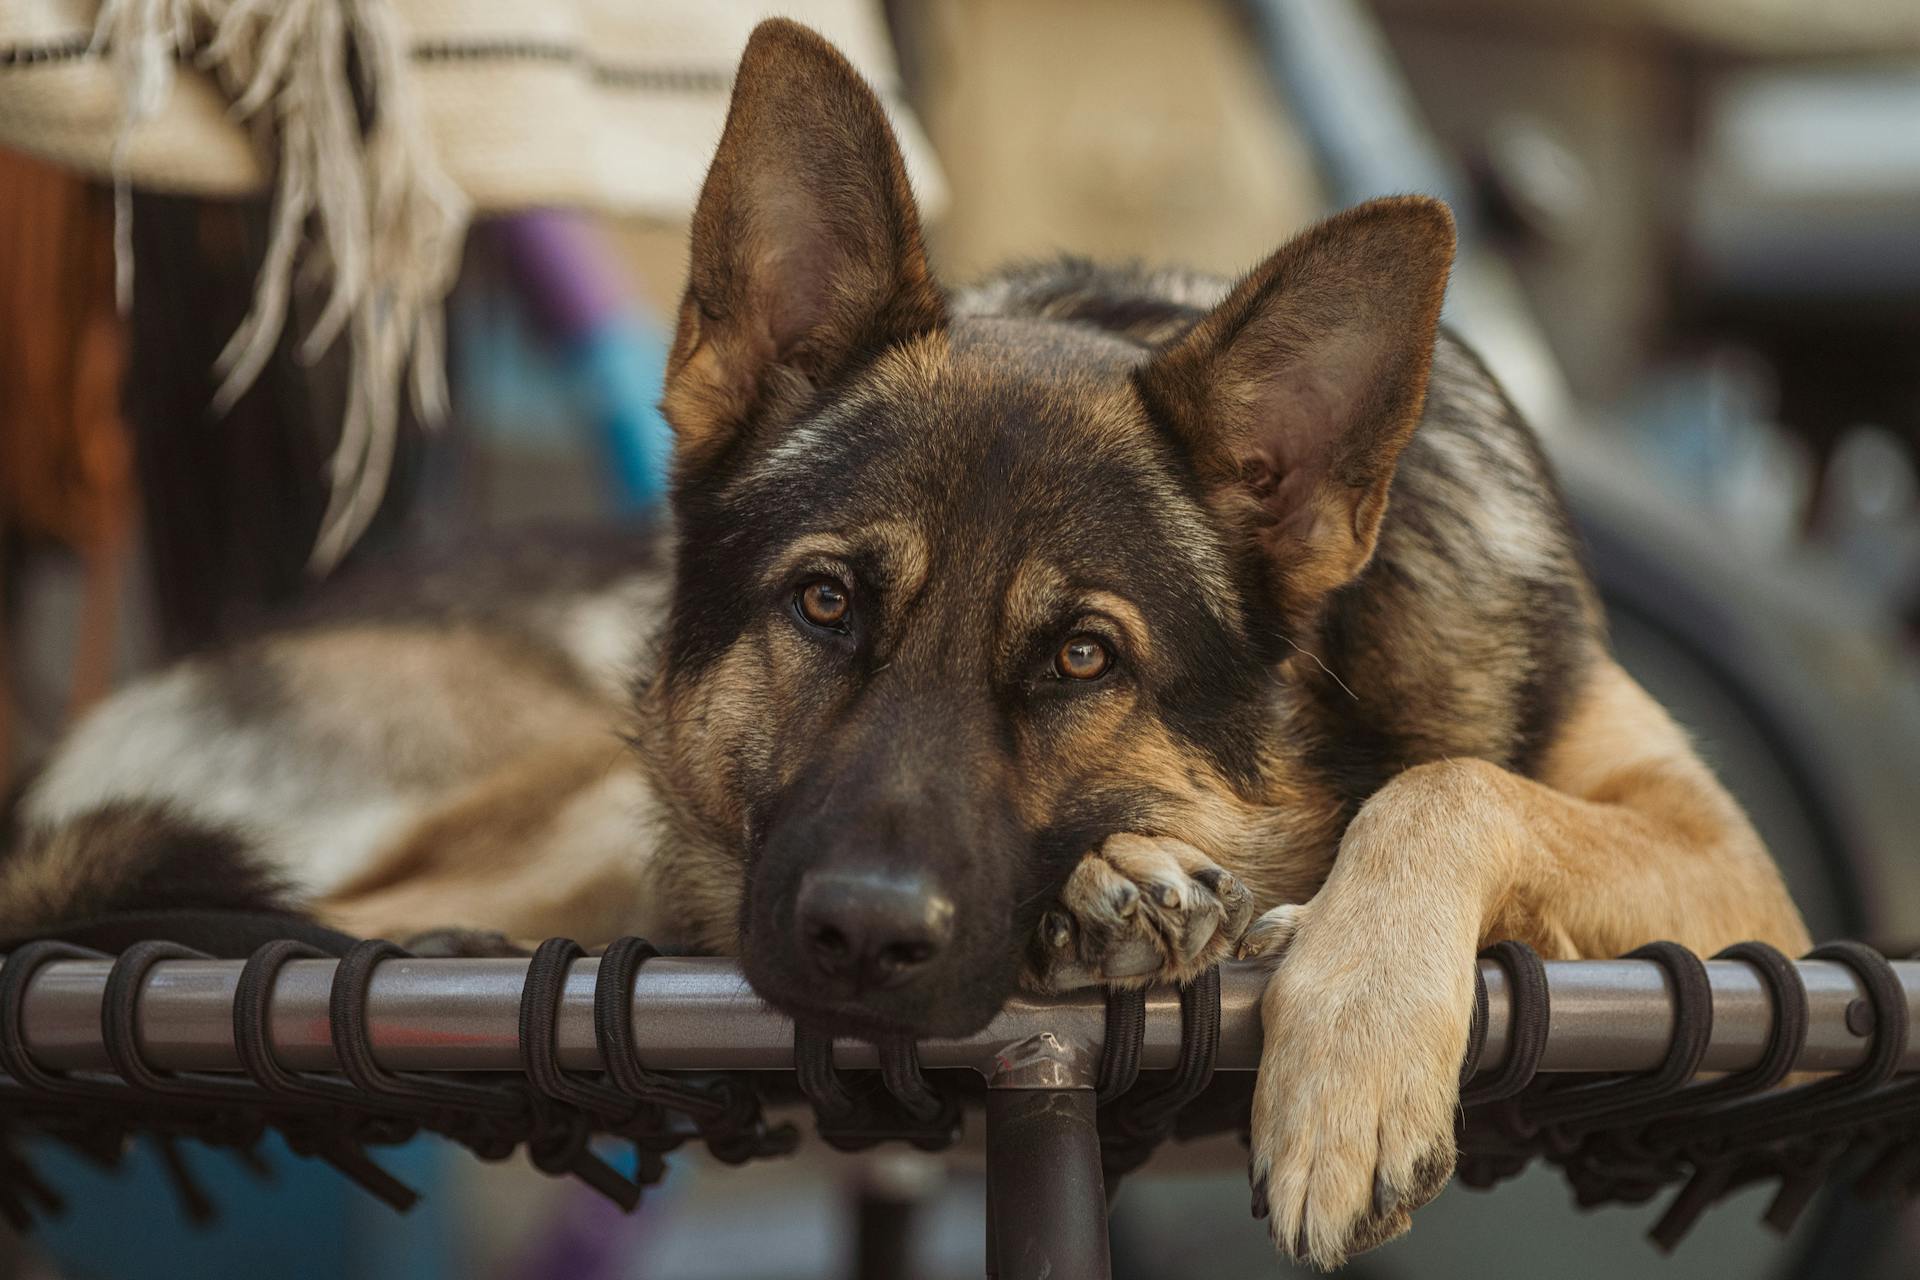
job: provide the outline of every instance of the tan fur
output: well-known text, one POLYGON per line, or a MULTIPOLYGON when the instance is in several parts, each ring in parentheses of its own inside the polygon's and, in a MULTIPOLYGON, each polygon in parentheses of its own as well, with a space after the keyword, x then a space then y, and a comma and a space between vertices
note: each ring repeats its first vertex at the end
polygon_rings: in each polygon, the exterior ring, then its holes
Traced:
POLYGON ((1472 956, 1495 937, 1517 936, 1560 958, 1612 956, 1650 939, 1673 939, 1705 955, 1740 939, 1760 939, 1796 955, 1809 946, 1808 934, 1758 836, 1665 713, 1611 660, 1599 663, 1535 782, 1468 758, 1410 768, 1369 800, 1347 830, 1327 881, 1310 900, 1278 907, 1250 933, 1248 951, 1284 955, 1262 1003, 1269 1034, 1255 1096, 1253 1176, 1265 1186, 1275 1241, 1327 1268, 1408 1228, 1410 1211, 1438 1191, 1452 1167, 1456 1082, 1473 997, 1472 956), (1373 1211, 1376 1177, 1387 1192, 1387 1212, 1373 1211))

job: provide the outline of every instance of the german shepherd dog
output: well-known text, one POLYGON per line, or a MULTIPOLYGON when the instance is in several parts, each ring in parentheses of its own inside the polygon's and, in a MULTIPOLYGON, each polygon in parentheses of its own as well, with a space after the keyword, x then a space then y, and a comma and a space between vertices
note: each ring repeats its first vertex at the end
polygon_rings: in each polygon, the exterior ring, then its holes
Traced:
POLYGON ((802 26, 771 20, 747 44, 722 141, 700 197, 663 407, 676 433, 672 537, 461 558, 124 690, 76 728, 19 803, 20 836, 0 870, 0 933, 23 934, 113 908, 290 902, 352 933, 404 937, 443 927, 602 940, 626 931, 741 959, 755 991, 796 1018, 846 1034, 958 1035, 980 1028, 1015 988, 1181 980, 1230 955, 1271 958, 1251 1142, 1254 1197, 1280 1250, 1326 1267, 1398 1235, 1448 1178, 1477 947, 1519 937, 1553 957, 1607 957, 1660 937, 1706 952, 1746 937, 1801 951, 1807 934, 1760 839, 1670 718, 1615 664, 1569 522, 1535 441, 1481 364, 1437 325, 1454 242, 1446 208, 1418 196, 1369 202, 1304 232, 1236 283, 1063 262, 949 293, 931 276, 899 150, 875 95, 831 46, 802 26))

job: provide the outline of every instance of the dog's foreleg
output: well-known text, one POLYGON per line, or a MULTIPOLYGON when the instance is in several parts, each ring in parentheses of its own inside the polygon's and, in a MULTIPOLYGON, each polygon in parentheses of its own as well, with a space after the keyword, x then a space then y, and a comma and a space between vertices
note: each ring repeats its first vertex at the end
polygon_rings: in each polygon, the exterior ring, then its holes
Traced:
POLYGON ((1350 825, 1327 881, 1309 902, 1275 908, 1252 927, 1242 948, 1249 954, 1283 954, 1263 998, 1264 1050, 1253 1111, 1251 1178, 1276 1244, 1285 1252, 1327 1268, 1408 1230, 1410 1211, 1438 1193, 1453 1169, 1457 1078, 1472 1009, 1474 953, 1495 936, 1520 937, 1552 957, 1609 956, 1656 938, 1671 938, 1704 953, 1743 938, 1759 938, 1796 952, 1808 945, 1805 930, 1755 832, 1663 711, 1610 663, 1595 676, 1535 782, 1479 760, 1448 760, 1408 769, 1370 798, 1350 825))

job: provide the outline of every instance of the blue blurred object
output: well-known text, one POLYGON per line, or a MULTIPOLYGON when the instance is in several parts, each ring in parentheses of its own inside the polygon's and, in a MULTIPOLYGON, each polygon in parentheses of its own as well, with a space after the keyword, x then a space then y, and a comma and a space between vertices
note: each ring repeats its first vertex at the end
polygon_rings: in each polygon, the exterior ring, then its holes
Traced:
POLYGON ((534 211, 506 219, 499 229, 509 262, 537 327, 547 335, 564 380, 596 427, 619 511, 630 512, 656 502, 665 492, 670 447, 670 430, 656 407, 665 377, 666 340, 624 287, 625 267, 592 224, 580 215, 561 211, 534 211))
POLYGON ((275 1134, 257 1148, 271 1173, 264 1181, 231 1153, 184 1140, 178 1147, 181 1157, 218 1212, 211 1224, 190 1223, 155 1140, 146 1136, 134 1141, 117 1169, 104 1170, 60 1143, 44 1142, 32 1150, 33 1164, 66 1201, 66 1213, 36 1227, 31 1239, 63 1275, 112 1277, 116 1280, 214 1280, 271 1277, 279 1280, 449 1280, 472 1273, 462 1260, 451 1198, 433 1193, 446 1179, 446 1162, 456 1149, 433 1138, 375 1151, 375 1158, 399 1179, 426 1193, 422 1202, 404 1216, 366 1194, 330 1166, 293 1154, 275 1134))
POLYGON ((632 513, 656 502, 665 494, 671 451, 670 430, 656 406, 664 380, 667 348, 663 336, 635 312, 627 311, 611 317, 582 334, 561 356, 585 399, 610 471, 616 510, 632 513))

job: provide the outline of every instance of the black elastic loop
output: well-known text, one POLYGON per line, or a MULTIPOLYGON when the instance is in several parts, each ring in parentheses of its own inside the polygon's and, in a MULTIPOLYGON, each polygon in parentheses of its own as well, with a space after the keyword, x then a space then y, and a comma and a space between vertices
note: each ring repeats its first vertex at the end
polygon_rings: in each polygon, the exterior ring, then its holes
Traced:
POLYGON ((1525 943, 1511 940, 1494 944, 1481 954, 1498 962, 1508 977, 1507 1057, 1492 1077, 1462 1090, 1460 1100, 1462 1107, 1477 1106, 1510 1098, 1525 1090, 1534 1078, 1546 1046, 1550 1014, 1550 997, 1544 964, 1537 952, 1525 943))
POLYGON ((948 1108, 947 1104, 922 1073, 914 1041, 906 1037, 890 1037, 877 1044, 882 1079, 888 1091, 908 1114, 922 1123, 931 1123, 939 1119, 948 1108))
MULTIPOLYGON (((384 961, 412 959, 403 948, 383 940, 368 940, 357 943, 337 964, 330 991, 329 1022, 335 1051, 343 1073, 361 1090, 387 1100, 432 1111, 446 1109, 477 1112, 496 1118, 519 1118, 527 1112, 526 1098, 513 1090, 429 1076, 421 1073, 389 1071, 376 1061, 366 1020, 369 988, 376 967, 384 961)), ((498 1143, 490 1143, 482 1154, 494 1155, 498 1143)))
POLYGON ((1146 1024, 1146 992, 1144 987, 1124 990, 1108 990, 1105 1004, 1105 1032, 1096 1092, 1098 1106, 1107 1106, 1132 1089, 1138 1078, 1146 1024))
POLYGON ((180 1128, 210 1143, 250 1149, 265 1132, 264 1097, 250 1082, 223 1076, 173 1076, 154 1069, 145 1059, 138 1041, 138 1003, 148 975, 158 962, 176 959, 207 959, 204 953, 170 942, 153 940, 132 944, 112 963, 103 993, 100 1014, 102 1041, 110 1061, 126 1087, 137 1096, 153 1099, 215 1104, 216 1110, 195 1109, 170 1115, 168 1127, 157 1135, 164 1162, 188 1219, 198 1223, 212 1221, 215 1208, 177 1150, 172 1131, 180 1128), (251 1107, 232 1105, 243 1100, 256 1103, 251 1107))
POLYGON ((272 1097, 310 1107, 308 1113, 280 1124, 289 1146, 295 1153, 317 1156, 398 1212, 408 1212, 419 1200, 419 1194, 369 1157, 356 1139, 400 1143, 417 1131, 416 1123, 338 1078, 324 1074, 294 1072, 284 1067, 274 1054, 270 1032, 270 998, 280 970, 295 959, 331 959, 332 955, 302 941, 283 939, 264 944, 245 960, 237 982, 233 1008, 234 1043, 243 1068, 256 1087, 272 1097))
POLYGON ((285 939, 263 944, 244 963, 237 981, 232 1013, 235 1047, 244 1071, 263 1092, 291 1100, 373 1108, 382 1105, 339 1078, 318 1073, 295 1072, 283 1066, 273 1052, 270 1033, 270 998, 280 971, 293 960, 334 958, 317 948, 297 940, 285 939))
POLYGON ((1865 987, 1874 1019, 1868 1054, 1860 1066, 1840 1078, 1808 1086, 1808 1095, 1825 1084, 1825 1095, 1852 1094, 1887 1083, 1898 1071, 1909 1041, 1909 1010, 1904 987, 1888 959, 1878 951, 1860 942, 1838 941, 1816 947, 1804 958, 1838 962, 1850 969, 1865 987))
MULTIPOLYGON (((0 1067, 14 1088, 36 1099, 58 1099, 63 1109, 74 1100, 87 1104, 70 1110, 83 1113, 106 1102, 110 1108, 89 1118, 82 1127, 62 1135, 103 1164, 118 1161, 128 1131, 120 1105, 132 1099, 123 1083, 105 1079, 80 1079, 44 1069, 33 1058, 26 1045, 23 1019, 26 994, 39 969, 61 960, 107 960, 107 955, 55 940, 37 940, 13 947, 0 967, 0 1067)), ((5 1205, 5 1217, 23 1231, 32 1224, 28 1200, 38 1201, 47 1214, 63 1208, 59 1197, 42 1181, 24 1159, 8 1151, 5 1205)))
POLYGON ((962 1118, 957 1097, 942 1094, 926 1080, 919 1067, 916 1045, 907 1038, 888 1038, 875 1045, 880 1060, 879 1087, 875 1089, 872 1076, 850 1077, 833 1065, 833 1038, 812 1027, 796 1024, 794 1036, 796 1081, 815 1111, 818 1134, 830 1145, 842 1151, 861 1151, 886 1141, 905 1141, 928 1152, 949 1147, 959 1134, 962 1118))
POLYGON ((641 1067, 632 1025, 632 1005, 635 982, 643 964, 660 953, 642 938, 627 936, 610 943, 600 957, 596 981, 594 1015, 596 1041, 609 1076, 622 1091, 641 1099, 685 1114, 693 1120, 713 1155, 724 1162, 737 1163, 754 1157, 789 1153, 797 1145, 798 1133, 791 1125, 768 1126, 764 1121, 757 1092, 741 1082, 723 1078, 705 1086, 683 1083, 641 1067))
POLYGON ((205 1102, 232 1102, 257 1093, 251 1083, 216 1075, 176 1076, 156 1070, 146 1061, 138 1039, 138 1003, 151 968, 162 961, 182 959, 210 959, 205 953, 171 942, 152 940, 133 944, 115 958, 104 987, 100 1010, 102 1041, 107 1054, 121 1080, 137 1092, 205 1102))
POLYGON ((1144 1163, 1156 1146, 1170 1134, 1179 1111, 1203 1092, 1213 1079, 1220 1027, 1220 975, 1217 966, 1207 970, 1179 989, 1182 1020, 1180 1057, 1166 1082, 1134 1089, 1102 1113, 1103 1160, 1111 1194, 1121 1176, 1144 1163))
POLYGON ((1874 1106, 1871 1101, 1863 1108, 1856 1105, 1887 1083, 1898 1070, 1908 1040, 1908 1012, 1904 988, 1885 956, 1857 942, 1834 942, 1810 950, 1805 959, 1835 961, 1848 967, 1866 988, 1874 1022, 1866 1060, 1848 1072, 1756 1097, 1745 1098, 1700 1114, 1665 1121, 1653 1131, 1660 1141, 1677 1145, 1721 1141, 1749 1147, 1804 1133, 1846 1118, 1870 1118, 1874 1106))
POLYGON ((24 997, 33 978, 45 965, 64 960, 106 960, 111 958, 95 951, 50 939, 25 943, 9 953, 0 969, 0 1070, 27 1090, 57 1097, 80 1098, 119 1097, 125 1093, 123 1084, 101 1080, 80 1080, 39 1067, 26 1048, 24 1025, 24 997))
POLYGON ((1630 1122, 1651 1103, 1658 1104, 1679 1091, 1695 1077, 1711 1041, 1713 1022, 1712 989, 1704 963, 1694 953, 1674 942, 1647 943, 1621 958, 1653 961, 1664 970, 1674 997, 1674 1031, 1662 1063, 1652 1071, 1622 1079, 1561 1089, 1531 1100, 1524 1109, 1530 1122, 1554 1126, 1565 1132, 1578 1132, 1602 1125, 1630 1122))
MULTIPOLYGON (((1788 1076, 1804 1050, 1810 1019, 1807 991, 1794 961, 1776 948, 1763 942, 1749 941, 1730 945, 1714 955, 1715 960, 1741 960, 1754 970, 1767 994, 1771 1011, 1771 1028, 1759 1061, 1753 1067, 1712 1080, 1696 1082, 1673 1096, 1664 1112, 1671 1118, 1700 1115, 1703 1104, 1770 1093, 1788 1076)), ((1649 1129, 1647 1139, 1657 1146, 1672 1146, 1687 1139, 1684 1130, 1674 1128, 1669 1117, 1649 1129)))
POLYGON ((607 1072, 624 1093, 681 1111, 703 1126, 724 1119, 728 1112, 727 1100, 708 1090, 697 1088, 645 1069, 640 1065, 632 1024, 632 1000, 635 981, 643 964, 660 954, 652 945, 637 937, 623 937, 608 945, 600 958, 595 993, 595 1029, 597 1042, 607 1072))
POLYGON ((618 1091, 568 1074, 558 1064, 556 1035, 567 975, 573 962, 585 955, 584 949, 570 939, 554 938, 544 941, 530 958, 520 1000, 518 1044, 523 1070, 547 1103, 535 1106, 542 1125, 529 1149, 535 1163, 544 1172, 569 1172, 628 1212, 640 1203, 641 1189, 589 1150, 590 1131, 584 1117, 595 1116, 602 1122, 630 1123, 644 1104, 618 1091))
POLYGON ((1476 1074, 1484 1051, 1490 1013, 1489 997, 1484 976, 1477 956, 1473 966, 1475 990, 1467 1041, 1458 1078, 1459 1087, 1463 1091, 1476 1074))
MULTIPOLYGON (((1889 961, 1877 951, 1855 942, 1834 942, 1813 949, 1805 958, 1839 962, 1851 970, 1865 989, 1874 1020, 1866 1059, 1850 1072, 1753 1098, 1744 1098, 1685 1119, 1675 1118, 1653 1130, 1660 1140, 1695 1151, 1700 1170, 1695 1181, 1711 1176, 1736 1181, 1714 1167, 1758 1167, 1757 1177, 1780 1176, 1781 1187, 1763 1220, 1782 1233, 1793 1225, 1848 1144, 1840 1137, 1849 1127, 1883 1114, 1894 1090, 1883 1089, 1900 1066, 1909 1034, 1905 991, 1889 961)), ((1691 1185, 1656 1228, 1658 1240, 1679 1239, 1708 1200, 1705 1190, 1694 1194, 1691 1185)))
POLYGON ((604 1083, 564 1071, 558 1063, 556 1036, 567 976, 573 963, 586 955, 585 950, 570 939, 554 938, 542 942, 530 959, 521 997, 519 1020, 519 1047, 523 1070, 541 1093, 616 1122, 631 1122, 645 1105, 638 1099, 604 1083))
POLYGON ((375 965, 386 960, 408 957, 394 944, 373 940, 355 945, 336 968, 330 1005, 330 1020, 343 1070, 358 1086, 376 1095, 420 1104, 428 1123, 487 1159, 505 1158, 524 1139, 536 1166, 549 1173, 568 1172, 629 1210, 638 1202, 639 1189, 590 1151, 585 1120, 563 1102, 530 1095, 514 1086, 472 1084, 423 1074, 387 1071, 374 1060, 365 1025, 367 992, 375 965))
POLYGON ((1758 1062, 1748 1070, 1698 1084, 1683 1093, 1679 1100, 1690 1106, 1710 1099, 1772 1090, 1785 1080, 1804 1051, 1810 1020, 1808 994, 1795 962, 1777 948, 1761 941, 1735 943, 1717 952, 1713 959, 1742 961, 1752 967, 1767 992, 1772 1014, 1772 1024, 1767 1043, 1758 1062))
POLYGON ((1899 1070, 1909 1039, 1909 1013, 1905 990, 1890 961, 1879 952, 1858 942, 1834 942, 1817 947, 1806 955, 1808 959, 1837 961, 1850 969, 1866 988, 1872 1022, 1866 1059, 1852 1071, 1775 1095, 1778 1106, 1749 1118, 1740 1135, 1742 1143, 1766 1142, 1871 1120, 1881 1114, 1897 1092, 1884 1089, 1899 1070))
MULTIPOLYGON (((1752 1068, 1713 1080, 1696 1082, 1669 1098, 1662 1119, 1644 1129, 1641 1140, 1652 1151, 1671 1151, 1687 1140, 1686 1130, 1675 1128, 1676 1118, 1701 1115, 1702 1106, 1773 1091, 1789 1075, 1804 1049, 1810 1023, 1806 987, 1794 962, 1777 948, 1763 942, 1749 941, 1725 947, 1713 959, 1736 960, 1750 965, 1766 990, 1771 1011, 1771 1027, 1760 1059, 1752 1068)), ((1691 1230, 1705 1210, 1734 1188, 1733 1156, 1694 1151, 1694 1172, 1649 1233, 1650 1240, 1664 1252, 1671 1252, 1691 1230)))
POLYGON ((1172 1114, 1199 1095, 1212 1081, 1217 1054, 1221 1020, 1221 977, 1217 966, 1209 969, 1181 988, 1182 1036, 1181 1052, 1172 1080, 1158 1105, 1167 1108, 1167 1120, 1171 1122, 1172 1114))
POLYGON ((1839 962, 1849 968, 1865 986, 1874 1016, 1872 1040, 1866 1061, 1847 1079, 1850 1090, 1869 1080, 1882 1084, 1898 1071, 1909 1041, 1909 1011, 1902 982, 1885 955, 1861 942, 1839 941, 1816 946, 1805 958, 1839 962))
POLYGON ((798 1086, 815 1111, 817 1119, 823 1126, 840 1126, 849 1124, 854 1120, 858 1105, 854 1095, 848 1090, 832 1060, 833 1038, 807 1025, 795 1024, 795 1067, 798 1086))

